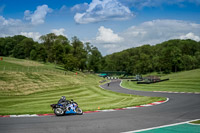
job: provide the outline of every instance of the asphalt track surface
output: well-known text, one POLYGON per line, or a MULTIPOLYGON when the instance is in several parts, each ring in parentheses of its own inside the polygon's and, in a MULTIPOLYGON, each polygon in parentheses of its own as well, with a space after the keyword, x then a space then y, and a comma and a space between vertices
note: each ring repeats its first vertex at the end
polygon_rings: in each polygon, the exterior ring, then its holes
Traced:
POLYGON ((136 130, 154 127, 160 126, 182 122, 200 118, 200 94, 177 94, 148 92, 136 91, 125 89, 119 86, 120 80, 110 82, 110 86, 102 85, 103 88, 117 92, 137 95, 150 96, 168 97, 169 101, 165 103, 158 105, 127 110, 122 110, 110 112, 100 112, 85 114, 80 116, 78 115, 74 115, 58 117, 54 116, 39 117, 23 118, 0 118, 0 133, 53 133, 57 132, 60 133, 116 133, 136 130))

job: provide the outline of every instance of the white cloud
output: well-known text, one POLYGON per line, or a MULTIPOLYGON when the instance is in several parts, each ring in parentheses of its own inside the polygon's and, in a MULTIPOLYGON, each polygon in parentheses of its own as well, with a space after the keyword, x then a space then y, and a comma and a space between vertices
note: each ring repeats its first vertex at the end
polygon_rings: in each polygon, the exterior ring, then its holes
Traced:
POLYGON ((39 32, 21 32, 20 34, 30 38, 33 38, 33 40, 38 41, 39 41, 39 39, 41 35, 39 32))
POLYGON ((13 25, 17 25, 21 23, 21 20, 17 19, 6 19, 2 16, 0 16, 0 20, 1 24, 0 22, 1 26, 8 26, 11 25, 9 26, 13 25))
POLYGON ((119 2, 116 0, 93 0, 89 5, 89 7, 85 12, 81 13, 76 13, 74 17, 75 21, 80 24, 85 24, 90 23, 103 21, 110 20, 125 20, 130 18, 134 16, 132 12, 131 12, 129 8, 123 5, 119 2))
POLYGON ((61 12, 64 11, 68 10, 67 9, 66 5, 63 5, 60 9, 61 12))
POLYGON ((126 49, 130 48, 125 45, 117 44, 118 43, 114 44, 106 44, 102 46, 103 47, 99 49, 103 50, 103 54, 102 52, 103 55, 110 54, 112 53, 121 51, 125 49, 126 49))
POLYGON ((86 11, 89 7, 88 3, 84 3, 82 4, 78 4, 72 7, 71 10, 73 12, 81 12, 86 11))
POLYGON ((22 31, 27 29, 28 28, 26 24, 24 24, 21 20, 17 19, 10 19, 12 18, 7 19, 2 16, 0 16, 0 37, 12 36, 18 34, 22 31))
POLYGON ((193 23, 184 21, 176 20, 155 20, 151 21, 148 21, 141 24, 140 25, 131 27, 121 34, 121 35, 126 41, 126 43, 131 44, 134 46, 138 46, 144 44, 155 44, 171 39, 178 39, 181 37, 179 36, 185 35, 192 31, 195 34, 200 34, 200 24, 193 23))
POLYGON ((118 46, 114 44, 107 44, 102 46, 105 48, 116 48, 118 46))
POLYGON ((124 39, 121 37, 117 34, 113 33, 113 31, 111 29, 107 28, 106 28, 103 26, 101 26, 98 30, 98 36, 96 38, 97 41, 105 43, 111 43, 120 42, 124 39))
POLYGON ((185 35, 180 36, 180 39, 191 39, 196 41, 200 41, 200 37, 195 35, 195 34, 191 32, 185 35))
POLYGON ((60 35, 67 36, 64 34, 65 30, 64 28, 59 28, 61 29, 52 29, 51 32, 57 34, 55 35, 60 35))
POLYGON ((47 14, 52 12, 53 11, 52 9, 47 6, 49 5, 41 5, 43 6, 38 6, 36 10, 32 14, 30 10, 26 10, 24 13, 24 18, 27 20, 31 20, 31 23, 34 25, 43 24, 46 16, 47 14))

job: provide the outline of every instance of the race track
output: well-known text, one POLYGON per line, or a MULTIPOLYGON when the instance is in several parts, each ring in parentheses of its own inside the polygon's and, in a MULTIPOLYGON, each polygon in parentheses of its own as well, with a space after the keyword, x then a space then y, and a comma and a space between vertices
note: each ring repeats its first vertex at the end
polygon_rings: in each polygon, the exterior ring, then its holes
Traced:
POLYGON ((200 118, 200 94, 182 94, 146 92, 136 91, 125 89, 119 86, 121 80, 111 81, 109 88, 107 85, 102 85, 103 88, 117 92, 131 94, 147 96, 151 96, 168 97, 169 101, 165 103, 158 105, 147 107, 133 109, 127 110, 122 110, 110 112, 100 112, 85 114, 81 116, 77 115, 65 116, 61 117, 51 116, 42 117, 18 118, 0 118, 0 132, 3 133, 56 133, 54 132, 63 133, 116 133, 154 127, 181 122, 187 121, 200 118))

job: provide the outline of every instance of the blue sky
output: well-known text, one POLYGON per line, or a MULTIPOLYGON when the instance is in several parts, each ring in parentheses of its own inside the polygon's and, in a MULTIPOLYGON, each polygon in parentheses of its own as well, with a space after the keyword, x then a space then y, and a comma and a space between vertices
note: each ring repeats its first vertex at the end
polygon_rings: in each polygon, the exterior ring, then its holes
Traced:
POLYGON ((102 54, 105 55, 120 51, 128 48, 140 46, 144 44, 149 44, 153 45, 170 39, 192 39, 200 42, 200 0, 175 0, 171 1, 167 0, 29 0, 27 3, 27 0, 0 0, 0 37, 11 36, 20 34, 28 37, 32 37, 35 41, 39 41, 39 37, 42 35, 47 34, 52 32, 58 35, 64 35, 70 39, 74 36, 77 36, 81 41, 85 42, 89 41, 93 45, 99 48, 102 54))

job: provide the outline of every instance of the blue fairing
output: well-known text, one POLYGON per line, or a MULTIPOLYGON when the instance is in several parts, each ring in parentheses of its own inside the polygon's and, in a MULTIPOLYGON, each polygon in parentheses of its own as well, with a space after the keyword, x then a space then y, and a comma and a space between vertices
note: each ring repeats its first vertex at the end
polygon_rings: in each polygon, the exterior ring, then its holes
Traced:
POLYGON ((76 114, 76 112, 71 109, 70 110, 65 112, 65 114, 76 114))

